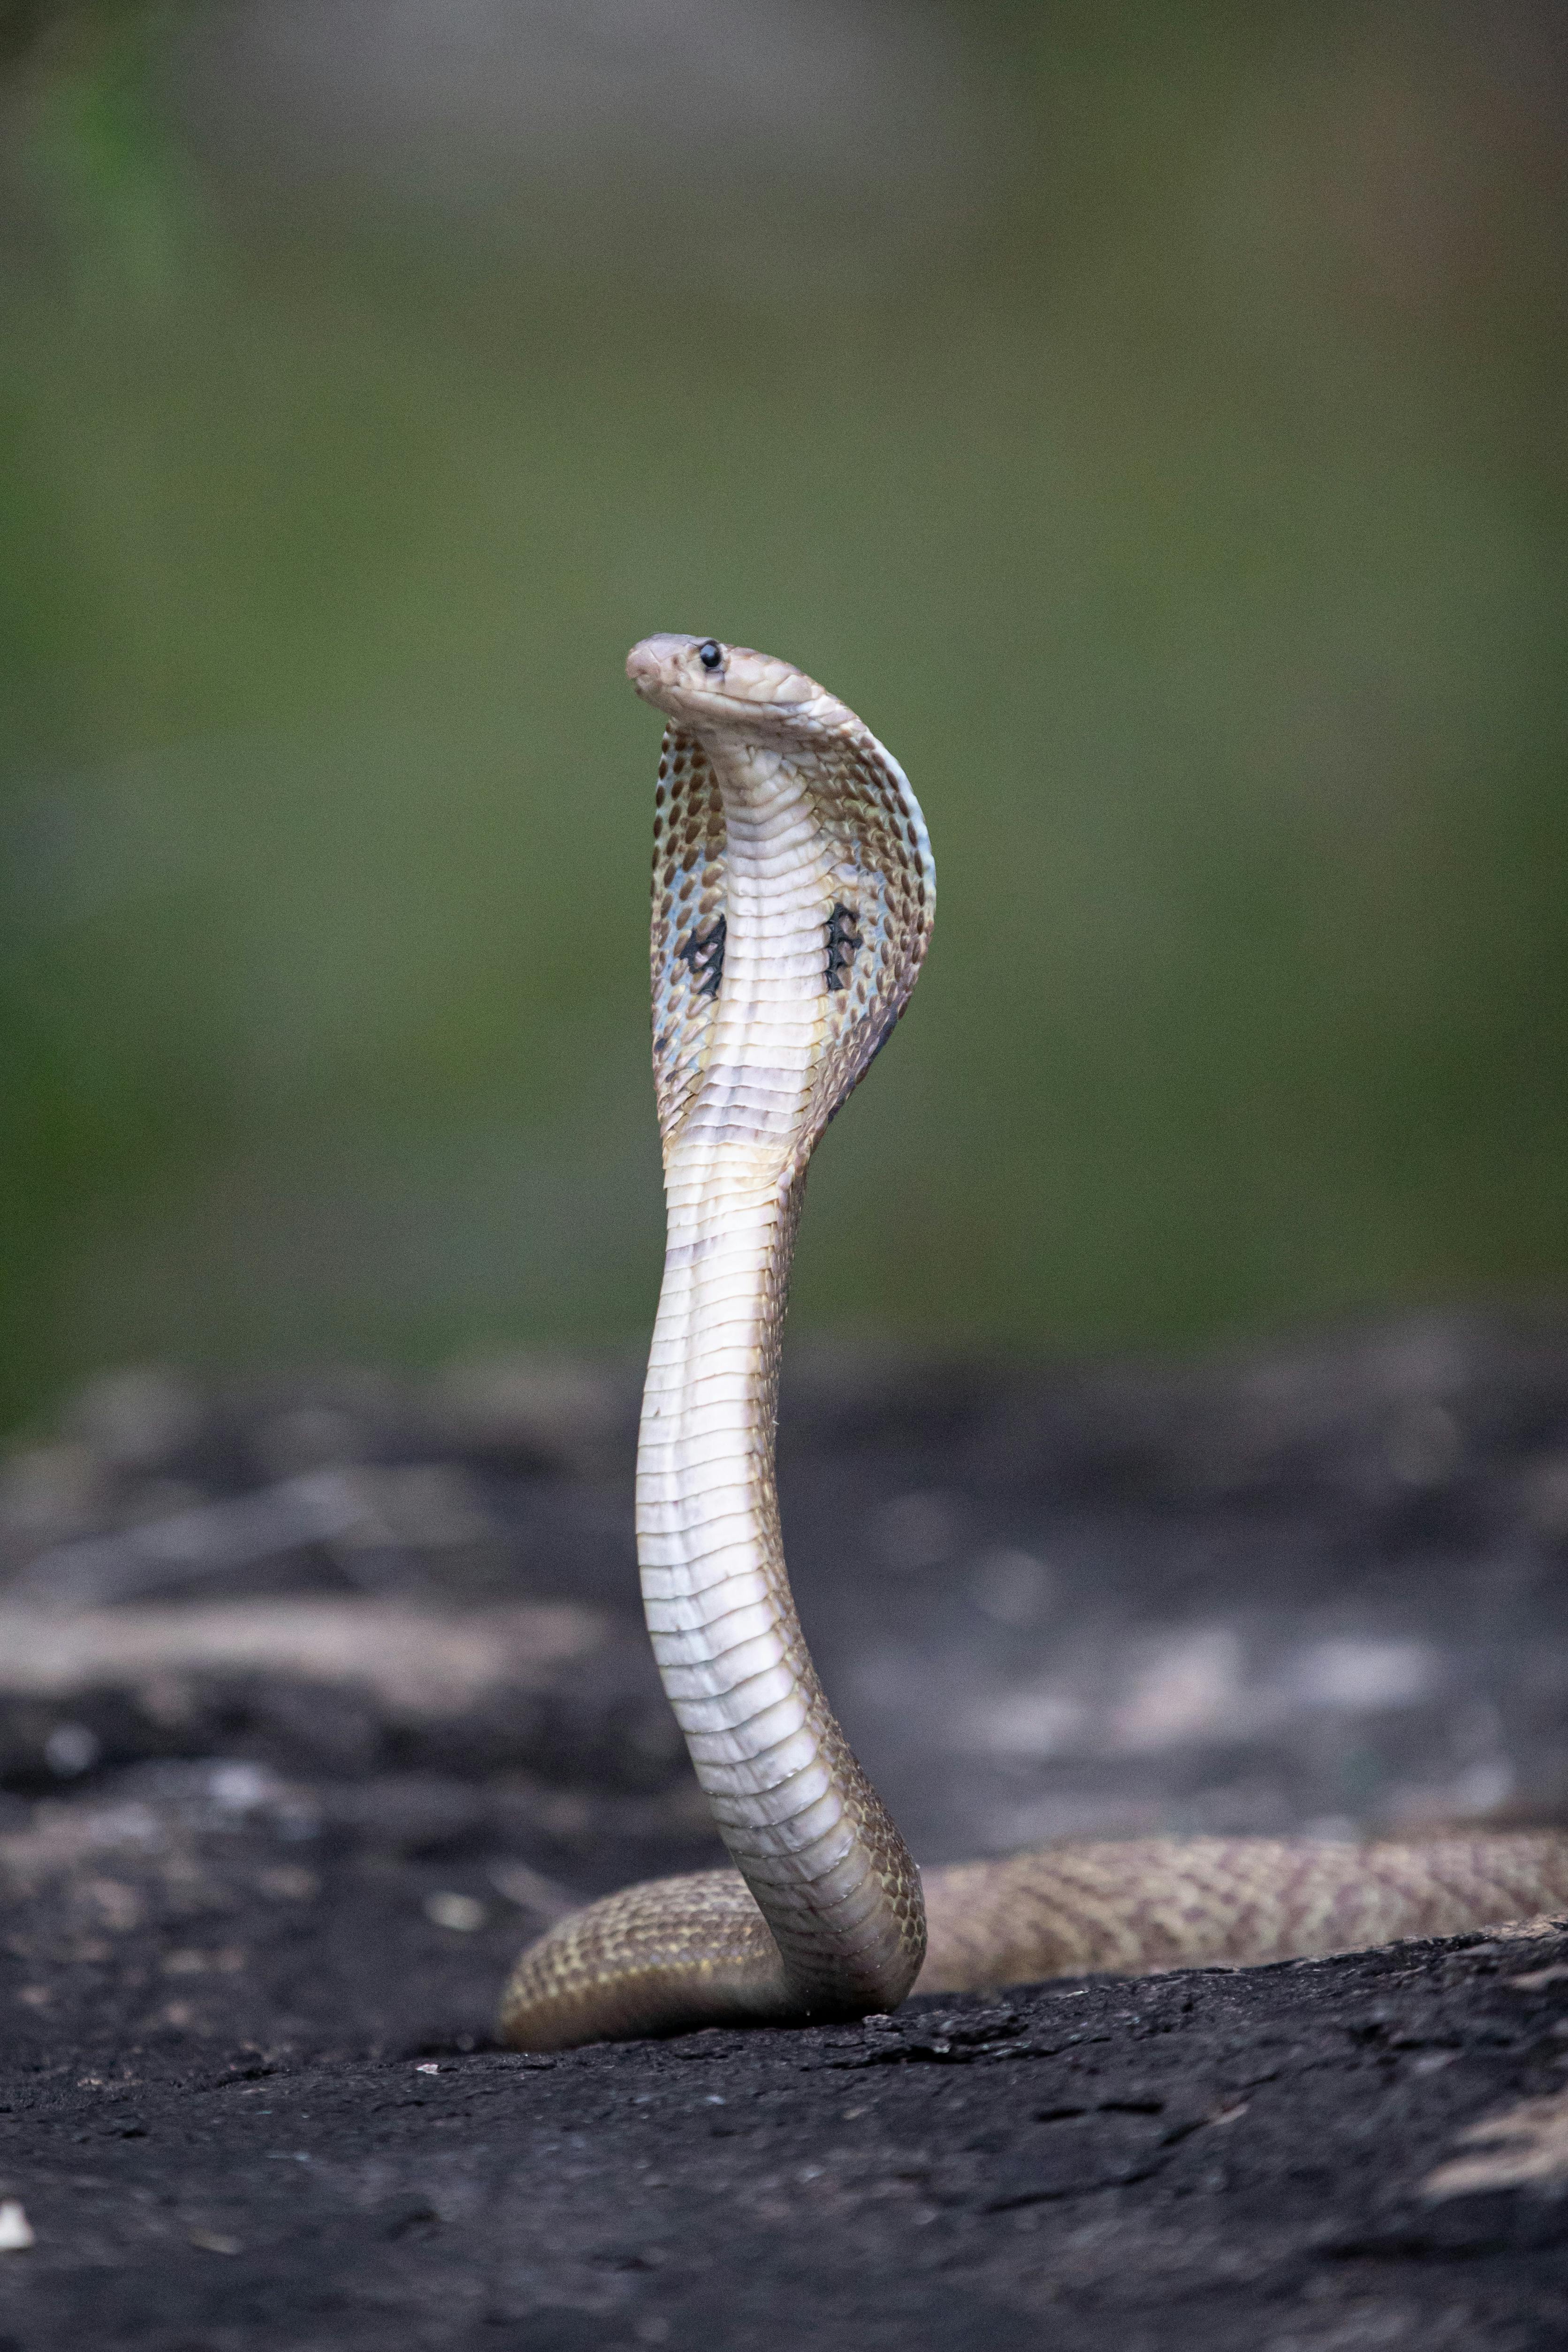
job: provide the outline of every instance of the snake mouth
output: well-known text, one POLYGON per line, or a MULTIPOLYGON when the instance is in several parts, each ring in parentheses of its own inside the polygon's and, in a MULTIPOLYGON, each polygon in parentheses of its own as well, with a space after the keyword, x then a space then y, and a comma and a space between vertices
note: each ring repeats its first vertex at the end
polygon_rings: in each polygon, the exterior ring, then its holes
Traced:
POLYGON ((673 633, 656 633, 634 645, 626 656, 626 669, 628 679, 642 698, 652 700, 659 688, 670 684, 681 667, 681 656, 700 642, 693 637, 673 633))

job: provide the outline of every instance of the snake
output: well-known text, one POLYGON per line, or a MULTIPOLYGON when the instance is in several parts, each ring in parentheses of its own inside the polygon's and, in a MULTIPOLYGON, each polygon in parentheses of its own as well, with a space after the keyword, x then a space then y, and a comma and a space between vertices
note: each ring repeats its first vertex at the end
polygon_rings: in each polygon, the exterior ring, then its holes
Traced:
POLYGON ((497 2030, 524 2052, 723 2025, 826 2023, 891 2011, 911 1992, 982 1991, 1058 1977, 1280 1961, 1488 1927, 1568 1907, 1568 1834, 1478 1829, 1407 1841, 1212 1837, 1083 1841, 921 1872, 839 1727, 805 1644, 785 1568, 774 1464, 782 1318, 813 1150, 906 1009, 931 934, 936 878, 924 816, 900 765, 849 708, 788 662, 710 638, 660 633, 634 646, 626 666, 634 691, 666 719, 655 799, 651 959, 654 1074, 667 1202, 667 1252, 638 1431, 636 1531, 645 1617, 663 1685, 732 1866, 636 1885, 568 1914, 523 1950, 505 1990, 497 2030))

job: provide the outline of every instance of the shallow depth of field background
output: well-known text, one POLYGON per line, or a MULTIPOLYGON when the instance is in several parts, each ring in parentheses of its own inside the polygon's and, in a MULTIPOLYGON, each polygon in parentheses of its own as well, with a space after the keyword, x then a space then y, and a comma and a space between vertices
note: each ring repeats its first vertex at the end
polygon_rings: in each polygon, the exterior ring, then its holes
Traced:
POLYGON ((1184 1346, 1416 1304, 1561 1293, 1568 1272, 1568 793, 1563 780, 1568 47, 1557 10, 1539 5, 1063 5, 969 0, 247 0, 247 5, 13 7, 0 105, 0 1424, 37 1416, 89 1369, 142 1359, 223 1368, 640 1340, 656 1297, 662 1220, 647 1056, 646 880, 657 724, 621 681, 625 647, 653 627, 691 628, 787 654, 845 696, 900 755, 926 806, 940 866, 938 938, 910 1018, 814 1171, 794 1328, 1053 1351, 1184 1346))

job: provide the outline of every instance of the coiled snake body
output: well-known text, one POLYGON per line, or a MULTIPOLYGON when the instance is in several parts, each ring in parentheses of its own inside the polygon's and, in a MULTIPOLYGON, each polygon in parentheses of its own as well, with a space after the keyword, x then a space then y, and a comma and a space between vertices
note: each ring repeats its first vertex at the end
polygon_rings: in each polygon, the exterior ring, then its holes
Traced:
POLYGON ((923 817, 900 768, 850 709, 786 663, 710 640, 659 635, 633 648, 626 669, 637 692, 667 716, 656 803, 652 946, 655 1075, 669 1220, 666 1267, 645 1392, 637 1465, 637 1541, 647 1620, 664 1685, 735 1868, 637 1885, 567 1917, 522 1954, 501 2004, 502 2038, 525 2050, 726 2022, 813 2021, 891 2009, 912 1989, 950 1991, 1089 1970, 1273 1959, 1494 1923, 1568 1905, 1568 1837, 1492 1833, 1369 1846, 1223 1838, 1061 1846, 921 1874, 844 1740, 805 1647, 784 1568, 773 1465, 780 1327, 810 1152, 903 1011, 931 935, 935 879, 923 817))

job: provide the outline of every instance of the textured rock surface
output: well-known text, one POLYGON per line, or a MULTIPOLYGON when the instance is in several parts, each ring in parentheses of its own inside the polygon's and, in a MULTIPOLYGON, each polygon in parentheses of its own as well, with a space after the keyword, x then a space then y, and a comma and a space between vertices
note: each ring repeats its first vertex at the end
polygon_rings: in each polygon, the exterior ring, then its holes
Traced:
POLYGON ((94 2343, 234 2352, 264 2347, 517 2347, 1033 2346, 1152 2347, 1552 2347, 1567 2336, 1568 1936, 1431 1948, 1270 1970, 1039 1990, 996 2003, 919 2004, 890 2021, 789 2034, 719 2034, 539 2058, 453 2053, 300 2057, 220 2042, 203 2063, 169 2045, 100 2052, 97 2066, 12 2073, 0 2146, 5 2189, 22 2197, 37 2242, 5 2271, 6 2327, 27 2350, 94 2343))
MULTIPOLYGON (((853 2030, 690 2039, 525 2061, 489 2044, 495 1996, 515 1948, 574 1898, 714 1854, 637 1633, 628 1488, 635 1375, 521 1366, 460 1372, 417 1394, 360 1380, 212 1402, 148 1373, 99 1385, 55 1437, 14 1454, 0 1493, 8 1591, 0 1591, 0 2348, 102 2344, 194 2352, 309 2347, 1037 2346, 1357 2352, 1362 2346, 1543 2347, 1568 2340, 1568 1934, 1481 1937, 1238 1975, 1208 1972, 923 2004, 853 2030)), ((1568 1345, 1561 1328, 1432 1324, 1176 1374, 800 1364, 786 1408, 784 1505, 804 1612, 836 1700, 919 1852, 934 1859, 1064 1830, 1315 1827, 1561 1814, 1568 1787, 1568 1345)))

